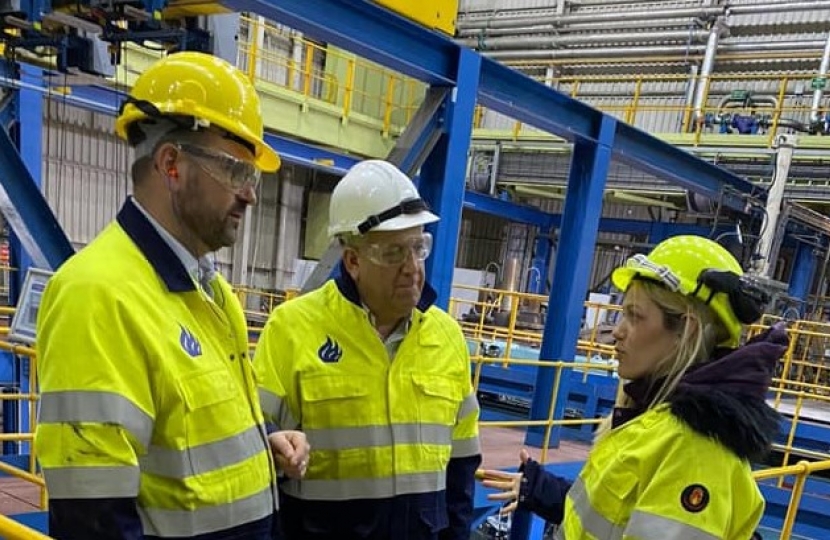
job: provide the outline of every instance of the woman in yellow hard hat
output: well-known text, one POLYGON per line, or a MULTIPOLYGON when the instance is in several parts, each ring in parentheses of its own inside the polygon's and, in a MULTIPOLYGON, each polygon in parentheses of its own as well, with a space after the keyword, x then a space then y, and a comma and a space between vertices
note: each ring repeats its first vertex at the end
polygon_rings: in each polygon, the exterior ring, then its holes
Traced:
POLYGON ((559 527, 555 537, 569 540, 610 539, 665 540, 698 539, 749 540, 761 518, 765 502, 751 475, 751 463, 764 457, 779 429, 778 415, 764 400, 776 364, 789 343, 784 326, 775 326, 740 347, 742 327, 759 319, 769 297, 747 279, 737 261, 719 244, 701 237, 678 236, 658 244, 649 255, 636 255, 612 274, 612 282, 625 293, 622 317, 614 331, 620 377, 627 380, 622 397, 605 425, 601 425, 588 459, 574 483, 547 472, 522 449, 520 472, 482 471, 486 486, 504 490, 489 497, 509 502, 505 512, 518 507, 533 511, 559 527))

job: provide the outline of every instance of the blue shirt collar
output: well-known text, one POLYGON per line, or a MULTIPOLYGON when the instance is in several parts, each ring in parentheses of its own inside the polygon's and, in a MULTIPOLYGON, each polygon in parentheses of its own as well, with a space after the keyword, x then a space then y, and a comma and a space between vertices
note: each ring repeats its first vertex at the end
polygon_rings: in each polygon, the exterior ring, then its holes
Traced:
MULTIPOLYGON (((340 293, 348 300, 359 307, 363 308, 363 304, 360 297, 356 284, 346 270, 342 261, 338 265, 334 279, 340 293)), ((415 308, 422 312, 426 312, 435 302, 437 298, 437 292, 427 283, 425 283, 422 292, 421 297, 415 308)))
POLYGON ((136 205, 132 197, 128 197, 116 217, 116 221, 136 245, 163 281, 170 292, 178 293, 183 292, 196 291, 196 285, 181 259, 155 228, 145 215, 136 205))

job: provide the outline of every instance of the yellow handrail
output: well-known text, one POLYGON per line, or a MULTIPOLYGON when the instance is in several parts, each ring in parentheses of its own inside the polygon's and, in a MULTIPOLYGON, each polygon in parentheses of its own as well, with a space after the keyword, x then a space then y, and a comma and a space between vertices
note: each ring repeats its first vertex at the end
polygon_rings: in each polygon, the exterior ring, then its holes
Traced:
POLYGON ((52 537, 45 535, 14 520, 4 515, 0 515, 0 537, 10 540, 50 540, 52 537))

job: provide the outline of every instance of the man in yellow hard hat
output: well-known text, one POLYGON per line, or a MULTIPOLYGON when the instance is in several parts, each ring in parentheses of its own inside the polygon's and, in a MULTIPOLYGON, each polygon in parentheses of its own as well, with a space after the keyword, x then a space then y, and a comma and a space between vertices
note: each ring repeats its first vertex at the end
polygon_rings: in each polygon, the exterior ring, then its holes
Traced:
POLYGON ((479 410, 470 375, 470 361, 466 341, 457 322, 434 304, 436 293, 425 283, 424 262, 432 250, 432 237, 423 228, 439 218, 428 210, 409 178, 388 161, 368 160, 355 165, 336 186, 330 201, 329 233, 343 244, 341 275, 317 290, 278 306, 261 334, 254 361, 261 385, 261 397, 265 416, 284 429, 303 429, 312 447, 308 475, 302 479, 289 479, 281 484, 284 532, 289 540, 469 540, 472 517, 474 474, 481 460, 477 423, 479 410))
POLYGON ((50 535, 59 539, 116 539, 197 538, 201 540, 272 539, 275 523, 277 465, 290 477, 302 477, 309 448, 300 432, 266 433, 249 355, 246 323, 242 308, 228 283, 213 269, 207 254, 234 243, 247 206, 255 204, 260 172, 279 168, 279 156, 264 142, 259 99, 249 79, 225 61, 206 54, 186 52, 165 57, 139 76, 116 122, 116 132, 136 149, 132 172, 134 190, 111 223, 96 239, 62 266, 49 281, 39 309, 37 345, 41 401, 35 443, 50 497, 50 535))

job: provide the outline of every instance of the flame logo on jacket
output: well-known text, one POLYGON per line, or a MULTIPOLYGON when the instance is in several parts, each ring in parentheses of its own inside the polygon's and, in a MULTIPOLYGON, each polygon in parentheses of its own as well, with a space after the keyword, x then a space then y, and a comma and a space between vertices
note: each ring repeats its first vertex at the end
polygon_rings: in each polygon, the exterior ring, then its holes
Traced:
POLYGON ((337 362, 341 359, 343 352, 338 343, 328 336, 327 337, 325 342, 318 350, 318 357, 325 363, 333 363, 337 362))
POLYGON ((181 330, 180 337, 180 344, 185 352, 192 357, 197 357, 202 355, 202 351, 200 343, 196 337, 188 330, 184 326, 180 325, 181 330))

